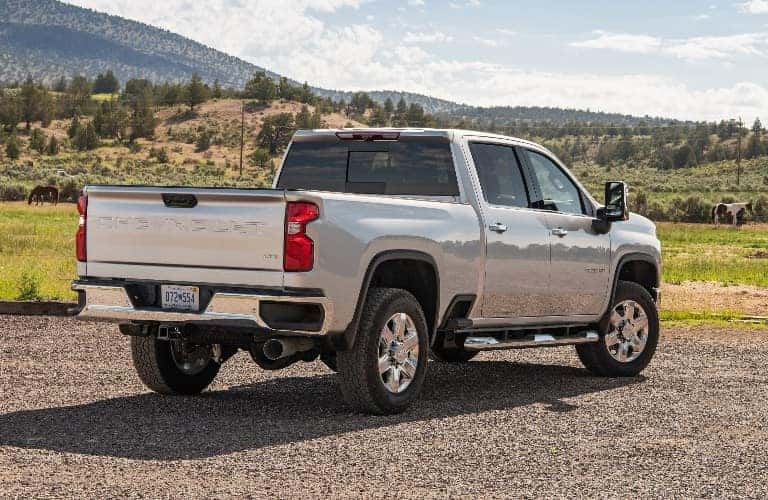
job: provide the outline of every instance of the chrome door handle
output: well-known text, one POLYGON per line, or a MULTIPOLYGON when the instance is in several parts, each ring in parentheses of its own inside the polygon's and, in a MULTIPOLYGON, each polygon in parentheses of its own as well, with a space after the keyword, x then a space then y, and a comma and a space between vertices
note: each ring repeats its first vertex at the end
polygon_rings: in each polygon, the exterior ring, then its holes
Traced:
POLYGON ((489 229, 494 232, 499 233, 503 233, 507 231, 508 229, 507 225, 506 225, 502 223, 496 223, 489 226, 489 229))
POLYGON ((562 238, 568 234, 568 230, 561 228, 556 228, 552 230, 552 234, 554 235, 562 238))

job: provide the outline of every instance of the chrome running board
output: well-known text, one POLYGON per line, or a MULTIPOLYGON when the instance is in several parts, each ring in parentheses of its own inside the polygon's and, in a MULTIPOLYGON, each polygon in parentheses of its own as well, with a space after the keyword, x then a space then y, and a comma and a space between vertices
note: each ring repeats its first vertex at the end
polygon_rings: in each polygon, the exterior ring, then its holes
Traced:
POLYGON ((593 331, 587 331, 579 334, 565 337, 558 337, 548 334, 537 334, 520 338, 515 338, 499 339, 495 337, 467 337, 464 343, 464 349, 470 351, 487 351, 509 349, 516 349, 557 346, 573 345, 598 342, 600 338, 598 333, 593 331))

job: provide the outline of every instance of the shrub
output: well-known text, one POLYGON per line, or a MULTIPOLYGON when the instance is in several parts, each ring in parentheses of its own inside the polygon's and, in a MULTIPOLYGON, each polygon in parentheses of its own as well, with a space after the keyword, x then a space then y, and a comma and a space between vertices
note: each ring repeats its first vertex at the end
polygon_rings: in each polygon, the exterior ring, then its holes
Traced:
POLYGON ((63 183, 60 189, 60 201, 72 202, 76 202, 82 189, 82 188, 75 180, 69 179, 63 183))
POLYGON ((152 147, 149 152, 149 159, 155 158, 159 163, 168 163, 169 161, 168 151, 164 148, 156 148, 152 147))
POLYGON ((56 156, 60 151, 60 146, 58 141, 55 136, 51 136, 46 149, 46 153, 50 156, 56 156))
POLYGON ((32 151, 36 151, 41 154, 45 153, 46 147, 46 139, 45 135, 41 129, 37 128, 31 132, 29 143, 29 149, 32 151))
POLYGON ((26 200, 28 195, 28 191, 26 187, 21 185, 5 185, 0 187, 0 201, 21 201, 26 200))
POLYGON ((35 274, 25 270, 20 277, 17 286, 19 292, 16 298, 17 300, 26 301, 41 300, 40 289, 40 278, 35 274))
POLYGON ((210 149, 211 143, 211 134, 207 131, 202 131, 198 136, 196 143, 196 152, 202 152, 206 151, 210 149))
POLYGON ((80 126, 74 140, 76 148, 81 151, 86 151, 96 149, 99 145, 99 140, 92 122, 89 122, 84 125, 80 126))
POLYGON ((6 144, 6 154, 10 160, 15 160, 19 159, 20 155, 20 150, 17 137, 15 135, 11 135, 8 140, 6 144))

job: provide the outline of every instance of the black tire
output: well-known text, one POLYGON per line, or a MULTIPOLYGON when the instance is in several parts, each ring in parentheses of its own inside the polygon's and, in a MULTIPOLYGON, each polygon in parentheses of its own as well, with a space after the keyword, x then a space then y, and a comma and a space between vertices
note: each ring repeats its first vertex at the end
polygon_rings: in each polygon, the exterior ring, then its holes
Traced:
POLYGON ((220 364, 211 359, 202 371, 193 375, 184 374, 177 366, 171 352, 171 341, 158 341, 154 335, 144 337, 131 337, 131 347, 133 364, 139 377, 146 387, 157 393, 170 395, 174 394, 189 395, 199 394, 213 382, 220 368, 220 364))
POLYGON ((620 281, 610 307, 600 324, 600 339, 597 343, 576 345, 576 348, 580 361, 593 374, 604 377, 633 377, 638 375, 647 367, 654 355, 657 347, 660 331, 659 319, 657 306, 648 291, 638 284, 631 282, 620 281), (605 335, 610 331, 610 315, 616 306, 627 300, 634 301, 642 307, 646 314, 648 321, 645 344, 640 356, 630 362, 622 362, 613 357, 605 341, 605 335))
POLYGON ((327 368, 336 373, 338 372, 337 354, 334 352, 325 352, 320 355, 320 359, 327 368))
POLYGON ((428 327, 421 306, 415 297, 405 290, 390 288, 374 288, 369 291, 361 316, 359 327, 354 344, 350 350, 337 352, 338 375, 341 391, 347 403, 358 411, 380 415, 400 413, 407 409, 420 395, 426 374, 429 354, 428 327), (379 372, 379 351, 380 333, 392 316, 398 313, 405 313, 410 317, 417 331, 419 353, 415 373, 409 384, 402 392, 396 393, 386 388, 379 372))
POLYGON ((480 353, 476 351, 470 351, 459 348, 446 348, 441 345, 439 337, 431 349, 432 358, 438 361, 448 363, 464 363, 468 362, 477 356, 480 353))

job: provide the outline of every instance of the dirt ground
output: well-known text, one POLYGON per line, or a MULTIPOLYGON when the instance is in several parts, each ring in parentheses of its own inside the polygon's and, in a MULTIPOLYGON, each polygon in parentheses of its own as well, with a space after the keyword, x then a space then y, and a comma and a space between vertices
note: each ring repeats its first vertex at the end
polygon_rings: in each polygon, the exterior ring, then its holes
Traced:
POLYGON ((723 285, 719 283, 697 282, 688 282, 680 284, 664 284, 662 291, 662 309, 674 311, 691 311, 696 312, 719 311, 725 311, 757 316, 768 316, 768 288, 739 285, 723 285))
POLYGON ((768 494, 768 370, 768 330, 693 328, 665 329, 657 356, 642 377, 622 380, 594 378, 583 370, 571 348, 484 354, 466 366, 431 364, 423 401, 402 416, 374 417, 352 414, 342 403, 332 374, 320 364, 301 364, 279 373, 262 372, 242 353, 226 365, 212 390, 197 398, 152 396, 141 386, 129 363, 128 341, 109 327, 66 319, 0 317, 0 497, 373 497, 396 496, 410 498, 457 496, 484 497, 764 497, 768 494))

